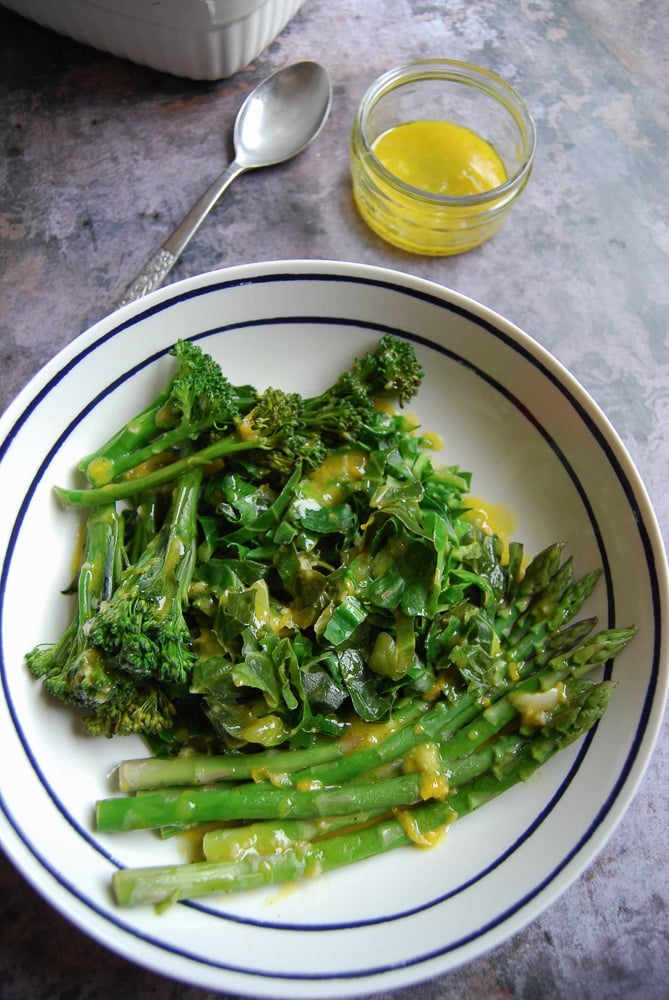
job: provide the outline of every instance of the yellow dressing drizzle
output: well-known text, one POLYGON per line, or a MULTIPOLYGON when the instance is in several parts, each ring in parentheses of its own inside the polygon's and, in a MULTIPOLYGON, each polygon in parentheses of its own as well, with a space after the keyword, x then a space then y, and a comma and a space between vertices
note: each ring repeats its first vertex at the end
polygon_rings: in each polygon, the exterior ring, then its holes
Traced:
POLYGON ((481 193, 495 188, 506 182, 507 174, 503 161, 492 145, 470 129, 450 121, 438 120, 420 120, 402 123, 388 130, 375 141, 373 149, 379 160, 399 179, 421 190, 434 194, 458 197, 481 193))
POLYGON ((365 475, 366 456, 362 451, 352 450, 348 452, 339 453, 328 456, 323 463, 311 472, 302 486, 306 495, 310 494, 324 506, 340 503, 344 498, 351 483, 358 481, 365 475))
POLYGON ((517 529, 517 520, 514 511, 506 505, 492 502, 469 494, 465 499, 468 509, 464 516, 469 520, 478 525, 485 533, 497 535, 503 541, 505 552, 517 529))
POLYGON ((403 772, 408 773, 418 773, 420 777, 420 793, 423 800, 433 799, 443 800, 448 795, 449 787, 444 772, 438 746, 432 742, 425 742, 412 749, 407 755, 403 763, 403 772))
MULTIPOLYGON (((442 838, 450 825, 448 821, 444 824, 436 829, 431 831, 421 832, 417 821, 411 810, 403 809, 398 809, 393 812, 395 817, 402 827, 408 838, 418 847, 431 848, 442 838)), ((452 819, 456 818, 455 812, 452 819)))
POLYGON ((421 440, 424 447, 430 450, 437 451, 442 449, 444 445, 444 438, 436 432, 432 431, 427 431, 421 434, 421 440))

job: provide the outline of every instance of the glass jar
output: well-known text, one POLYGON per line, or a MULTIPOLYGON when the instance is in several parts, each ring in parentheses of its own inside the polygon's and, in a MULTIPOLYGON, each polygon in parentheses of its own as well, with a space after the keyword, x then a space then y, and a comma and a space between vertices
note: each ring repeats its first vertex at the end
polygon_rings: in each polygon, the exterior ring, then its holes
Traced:
POLYGON ((354 200, 364 220, 381 238, 408 251, 432 256, 457 254, 472 249, 490 238, 500 227, 530 178, 536 146, 536 132, 531 115, 523 99, 505 80, 487 70, 465 62, 446 59, 429 59, 413 62, 388 71, 373 83, 363 98, 353 125, 350 146, 350 164, 354 200), (375 144, 384 135, 401 124, 419 122, 447 122, 472 133, 490 146, 502 163, 506 177, 496 187, 470 194, 435 193, 415 185, 390 170, 375 152, 375 144))

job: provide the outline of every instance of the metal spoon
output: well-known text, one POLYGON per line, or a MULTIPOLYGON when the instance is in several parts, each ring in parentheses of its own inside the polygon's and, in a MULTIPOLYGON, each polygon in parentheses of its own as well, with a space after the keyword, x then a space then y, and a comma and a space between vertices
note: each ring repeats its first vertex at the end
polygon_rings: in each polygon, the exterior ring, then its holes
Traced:
POLYGON ((134 301, 159 287, 221 195, 238 175, 247 170, 275 165, 296 156, 318 135, 329 113, 332 96, 331 85, 326 70, 314 60, 295 63, 267 77, 247 97, 239 110, 235 123, 233 136, 235 156, 227 168, 209 187, 162 246, 150 259, 144 268, 126 290, 117 306, 134 301))

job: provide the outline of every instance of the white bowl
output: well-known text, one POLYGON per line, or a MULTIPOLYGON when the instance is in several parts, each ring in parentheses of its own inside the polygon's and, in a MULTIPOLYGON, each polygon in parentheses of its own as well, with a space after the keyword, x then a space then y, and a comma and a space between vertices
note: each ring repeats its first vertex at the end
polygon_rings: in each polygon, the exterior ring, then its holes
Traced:
POLYGON ((0 683, 0 760, 12 763, 0 770, 0 835, 9 857, 50 904, 106 947, 163 975, 228 994, 278 998, 343 998, 404 987, 445 972, 498 944, 532 920, 594 860, 630 803, 650 757, 663 713, 668 681, 667 619, 669 600, 666 559, 654 513, 632 461, 604 415, 575 379, 538 343, 489 309, 434 283, 380 268, 335 262, 297 261, 247 265, 199 276, 166 287, 108 317, 72 342, 39 373, 0 419, 0 683), (474 493, 515 513, 518 537, 530 551, 563 540, 579 574, 601 566, 605 572, 583 615, 598 614, 600 626, 637 624, 639 634, 608 669, 617 684, 607 712, 594 731, 550 761, 530 780, 454 824, 447 837, 429 852, 407 847, 286 889, 279 887, 178 905, 158 916, 150 909, 118 911, 108 891, 115 867, 184 860, 176 840, 158 841, 152 834, 102 835, 93 830, 92 803, 110 793, 108 777, 121 759, 146 754, 139 739, 88 739, 67 708, 48 699, 23 663, 27 648, 57 638, 71 612, 60 590, 69 582, 78 518, 55 503, 52 486, 71 483, 75 462, 155 395, 173 365, 166 352, 179 337, 193 337, 220 361, 231 380, 315 394, 387 331, 412 341, 427 375, 410 409, 446 442, 439 459, 472 472, 474 493))
POLYGON ((244 68, 268 46, 306 0, 157 0, 11 0, 1 0, 4 6, 57 32, 109 53, 158 70, 193 79, 220 79, 230 76, 244 68))

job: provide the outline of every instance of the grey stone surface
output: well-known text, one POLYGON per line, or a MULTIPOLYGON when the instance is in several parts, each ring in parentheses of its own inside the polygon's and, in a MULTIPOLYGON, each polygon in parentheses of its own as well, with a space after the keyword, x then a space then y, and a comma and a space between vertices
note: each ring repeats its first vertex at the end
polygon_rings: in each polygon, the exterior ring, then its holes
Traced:
MULTIPOLYGON (((229 157, 233 116, 251 86, 271 71, 297 58, 319 58, 333 75, 335 98, 331 117, 318 142, 293 163, 238 179, 172 272, 171 280, 224 265, 285 257, 332 258, 381 264, 434 279, 484 303, 520 326, 564 362, 609 416, 630 452, 650 493, 665 540, 669 531, 669 309, 668 127, 669 123, 669 13, 663 0, 309 0, 286 29, 252 65, 228 81, 197 83, 160 74, 67 40, 0 8, 0 363, 0 408, 4 408, 36 371, 64 345, 106 312, 229 157), (352 205, 348 175, 348 138, 353 115, 365 89, 380 72, 405 60, 436 55, 469 59, 504 74, 526 97, 537 123, 539 144, 534 176, 509 222, 491 243, 460 258, 416 258, 385 245, 364 228, 352 205)), ((666 1000, 669 994, 669 728, 665 720, 653 758, 631 806, 597 860, 539 919, 494 951, 444 977, 394 994, 395 1000, 666 1000)), ((89 1000, 133 995, 138 1000, 203 1000, 214 995, 144 972, 89 940, 48 907, 4 859, 0 866, 0 996, 4 1000, 89 1000)))

